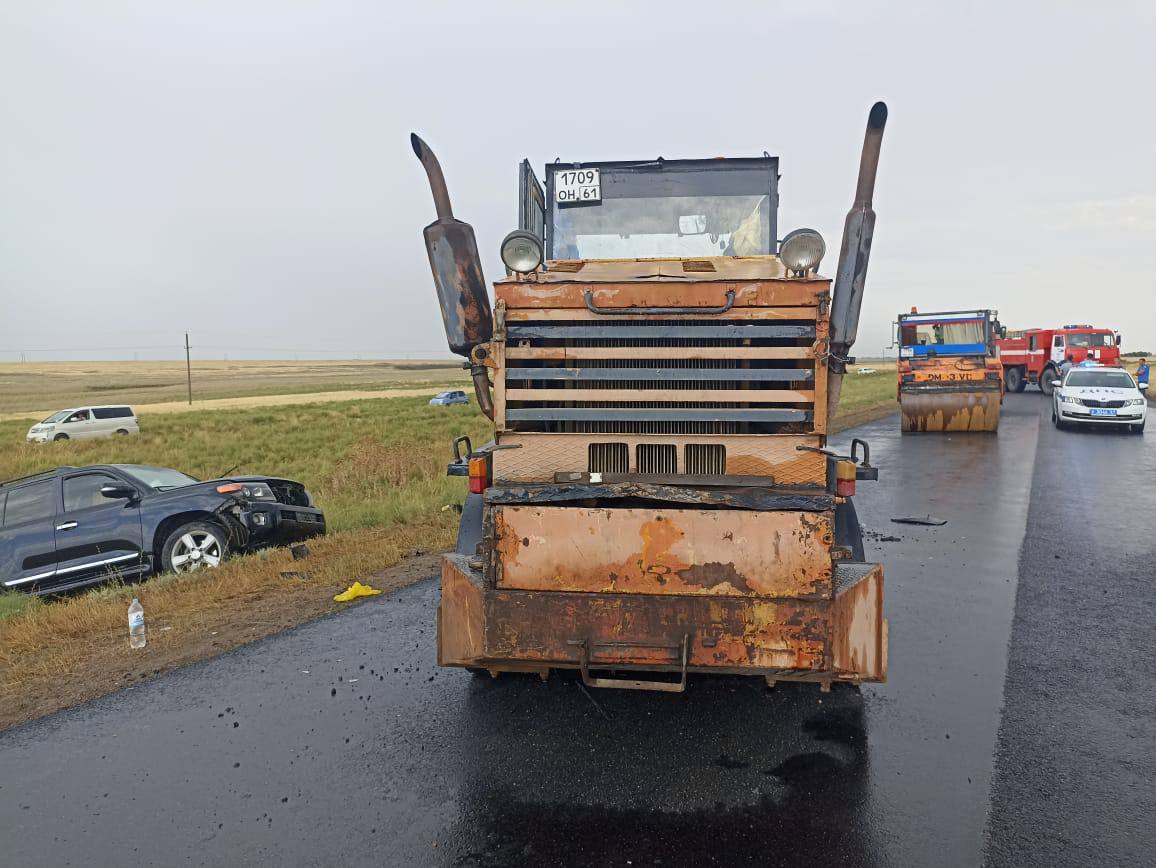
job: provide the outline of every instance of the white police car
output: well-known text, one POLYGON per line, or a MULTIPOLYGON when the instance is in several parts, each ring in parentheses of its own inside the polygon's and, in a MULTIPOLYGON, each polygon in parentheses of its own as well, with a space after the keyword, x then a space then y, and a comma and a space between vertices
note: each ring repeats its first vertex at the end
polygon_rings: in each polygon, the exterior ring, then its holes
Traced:
POLYGON ((1146 421, 1147 401, 1132 377, 1125 369, 1097 366, 1077 366, 1069 370, 1062 380, 1054 380, 1052 422, 1061 430, 1077 423, 1119 427, 1123 426, 1133 433, 1143 433, 1146 421))

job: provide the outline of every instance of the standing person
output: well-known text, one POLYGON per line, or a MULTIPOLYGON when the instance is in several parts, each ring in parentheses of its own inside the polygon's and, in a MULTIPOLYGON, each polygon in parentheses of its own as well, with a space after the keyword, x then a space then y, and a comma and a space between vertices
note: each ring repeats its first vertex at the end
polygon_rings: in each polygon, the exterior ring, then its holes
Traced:
POLYGON ((1099 364, 1095 357, 1092 355, 1092 351, 1089 350, 1084 360, 1078 366, 1085 367, 1095 366, 1099 364))
POLYGON ((1149 383, 1150 371, 1145 358, 1141 357, 1137 368, 1136 377, 1139 389, 1142 391, 1147 391, 1149 383))
POLYGON ((1059 366, 1058 371, 1061 380, 1074 365, 1074 354, 1069 353, 1059 366))

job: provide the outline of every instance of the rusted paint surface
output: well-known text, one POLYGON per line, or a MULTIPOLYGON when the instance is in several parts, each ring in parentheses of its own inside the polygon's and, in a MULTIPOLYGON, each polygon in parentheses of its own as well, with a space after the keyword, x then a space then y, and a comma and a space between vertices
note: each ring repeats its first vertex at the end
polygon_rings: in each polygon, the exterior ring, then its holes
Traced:
POLYGON ((554 484, 523 484, 492 486, 485 491, 486 504, 522 505, 535 504, 578 504, 608 500, 654 501, 663 505, 686 504, 693 507, 716 506, 745 510, 772 511, 790 510, 825 511, 835 509, 834 496, 818 487, 805 489, 761 486, 696 487, 691 485, 666 485, 631 482, 592 484, 583 482, 554 484))
POLYGON ((458 556, 448 556, 442 559, 442 585, 441 602, 438 609, 438 636, 437 653, 439 665, 474 665, 484 654, 484 638, 485 616, 483 604, 483 592, 480 586, 480 575, 468 569, 465 558, 458 556))
MULTIPOLYGON (((689 360, 696 359, 732 359, 755 360, 788 359, 811 359, 815 357, 815 347, 713 347, 663 346, 665 347, 645 347, 645 358, 654 360, 667 359, 689 360)), ((558 347, 535 347, 510 344, 506 350, 506 359, 534 359, 573 362, 586 359, 625 359, 636 360, 641 357, 640 348, 627 346, 609 347, 588 346, 558 347)), ((554 313, 568 313, 568 311, 554 311, 554 313)))
POLYGON ((831 606, 832 616, 832 666, 838 672, 871 681, 885 681, 887 672, 886 653, 887 649, 886 622, 883 616, 883 601, 884 581, 882 567, 877 565, 866 576, 848 589, 837 594, 831 606))
POLYGON ((670 651, 656 645, 676 645, 689 633, 689 667, 738 671, 764 668, 812 671, 823 670, 827 665, 829 622, 828 603, 782 602, 736 598, 546 593, 495 590, 486 593, 486 655, 490 658, 515 658, 522 661, 576 664, 579 655, 571 640, 586 639, 591 649, 591 665, 615 664, 677 668, 670 651))
POLYGON ((459 221, 431 223, 424 231, 429 260, 450 349, 456 354, 468 357, 471 347, 491 338, 493 331, 492 312, 490 308, 473 231, 469 225, 459 221))
POLYGON ((506 388, 506 398, 511 401, 560 402, 577 400, 586 401, 619 401, 627 397, 632 401, 651 402, 657 404, 691 402, 710 402, 714 404, 734 404, 747 405, 762 404, 809 403, 814 400, 815 391, 807 390, 773 389, 696 389, 667 386, 663 388, 635 388, 631 390, 592 388, 581 382, 575 382, 568 388, 506 388))
POLYGON ((493 671, 520 672, 579 667, 581 651, 575 643, 584 640, 590 649, 591 665, 636 670, 677 671, 681 666, 672 649, 688 636, 690 671, 764 675, 775 680, 831 682, 835 679, 856 682, 885 680, 887 667, 887 623, 882 617, 882 571, 878 565, 860 565, 852 583, 840 580, 841 590, 833 600, 772 600, 748 597, 561 593, 489 589, 463 555, 447 555, 443 563, 442 601, 438 611, 438 659, 440 665, 475 666, 493 671))
POLYGON ((796 449, 798 445, 820 447, 820 437, 811 435, 742 436, 738 435, 680 435, 676 437, 659 435, 573 434, 520 433, 502 432, 497 439, 502 448, 493 453, 494 484, 514 482, 548 482, 553 480, 556 472, 586 472, 589 468, 589 447, 591 442, 627 444, 633 467, 639 444, 675 443, 681 453, 686 444, 720 444, 726 449, 726 473, 733 475, 769 476, 782 485, 826 485, 826 464, 823 455, 796 449))
POLYGON ((738 595, 803 598, 831 596, 833 524, 830 514, 810 512, 768 512, 733 510, 666 510, 536 506, 494 506, 493 522, 498 559, 496 578, 497 587, 536 590, 645 594, 738 595))
POLYGON ((735 308, 753 307, 818 306, 818 295, 828 290, 830 282, 823 280, 758 280, 746 282, 725 282, 660 278, 635 282, 594 283, 585 278, 583 282, 550 283, 538 282, 499 282, 495 284, 495 296, 510 308, 565 308, 586 309, 585 292, 591 291, 594 305, 604 308, 658 307, 717 307, 725 297, 726 290, 735 291, 735 308))
MULTIPOLYGON (((718 318, 729 320, 762 321, 774 322, 780 320, 815 320, 818 315, 818 307, 798 305, 787 307, 735 307, 718 318)), ((557 320, 585 322, 596 322, 605 321, 605 315, 586 310, 580 310, 572 308, 536 308, 518 308, 509 310, 507 316, 508 322, 549 322, 557 320)), ((614 316, 616 320, 633 322, 653 320, 656 316, 652 314, 621 313, 614 316)))
POLYGON ((999 387, 972 390, 967 384, 959 384, 953 388, 906 386, 900 389, 901 430, 905 432, 995 432, 998 428, 1001 404, 999 387))
MULTIPOLYGON (((707 262, 708 269, 687 270, 686 259, 671 257, 624 259, 556 260, 546 262, 546 270, 525 276, 513 275, 497 281, 498 285, 531 284, 545 285, 572 282, 608 283, 652 280, 665 277, 683 282, 773 280, 786 280, 788 274, 779 257, 772 255, 745 257, 710 257, 693 260, 698 263, 707 262)), ((828 283, 825 279, 813 277, 799 282, 828 283)))

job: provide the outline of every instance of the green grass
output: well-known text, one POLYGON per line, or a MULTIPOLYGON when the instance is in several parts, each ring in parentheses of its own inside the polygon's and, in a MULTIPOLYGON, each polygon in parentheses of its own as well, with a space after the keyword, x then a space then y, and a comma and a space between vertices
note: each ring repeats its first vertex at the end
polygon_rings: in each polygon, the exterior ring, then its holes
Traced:
POLYGON ((856 373, 854 365, 844 377, 838 413, 840 415, 849 414, 883 404, 896 402, 896 375, 894 362, 870 365, 876 368, 876 373, 861 375, 856 373))
POLYGON ((20 422, 0 423, 0 461, 0 479, 9 479, 64 465, 135 463, 175 467, 198 478, 211 479, 230 472, 277 475, 303 482, 326 513, 332 531, 353 530, 415 521, 465 497, 463 481, 444 476, 452 438, 467 433, 478 446, 492 437, 489 423, 474 406, 430 407, 423 397, 221 411, 204 411, 146 417, 142 435, 124 438, 27 444, 23 439, 27 426, 20 422))
POLYGON ((0 592, 0 620, 20 613, 41 604, 40 599, 26 594, 14 592, 0 592))

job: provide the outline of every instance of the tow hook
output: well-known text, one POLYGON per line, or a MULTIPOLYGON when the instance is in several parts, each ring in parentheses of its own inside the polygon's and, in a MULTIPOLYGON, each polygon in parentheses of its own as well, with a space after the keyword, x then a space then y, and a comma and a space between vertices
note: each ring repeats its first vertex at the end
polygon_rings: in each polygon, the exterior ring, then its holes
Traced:
POLYGON ((857 438, 853 438, 851 446, 851 461, 856 463, 856 480, 877 481, 879 477, 878 468, 871 465, 869 447, 867 441, 857 438), (858 458, 858 449, 861 445, 863 456, 860 462, 858 458))

